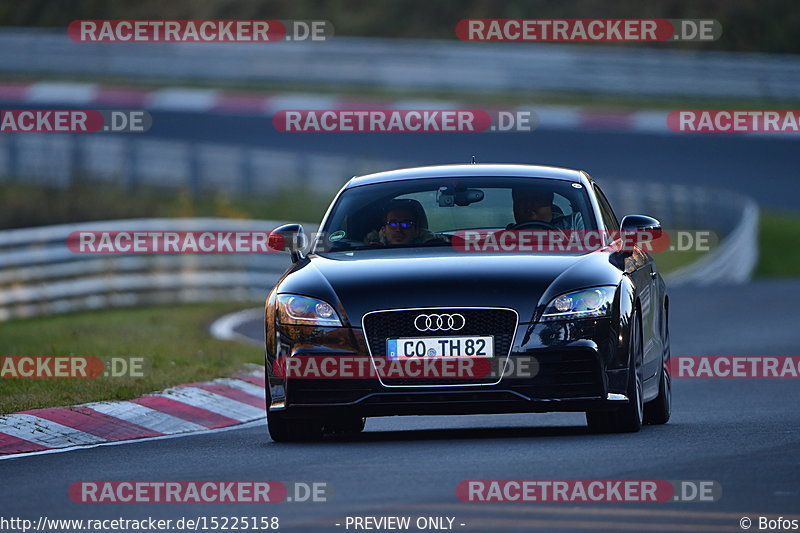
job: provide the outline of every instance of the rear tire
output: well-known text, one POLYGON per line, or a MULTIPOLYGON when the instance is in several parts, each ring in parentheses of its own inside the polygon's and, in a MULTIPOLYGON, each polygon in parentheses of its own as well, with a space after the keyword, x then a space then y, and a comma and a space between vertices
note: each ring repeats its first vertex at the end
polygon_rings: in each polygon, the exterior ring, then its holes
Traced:
POLYGON ((643 353, 641 326, 638 311, 632 314, 631 319, 628 378, 627 395, 629 400, 627 404, 613 411, 586 411, 587 424, 592 431, 600 433, 618 433, 637 432, 641 429, 644 415, 642 370, 641 365, 643 353))

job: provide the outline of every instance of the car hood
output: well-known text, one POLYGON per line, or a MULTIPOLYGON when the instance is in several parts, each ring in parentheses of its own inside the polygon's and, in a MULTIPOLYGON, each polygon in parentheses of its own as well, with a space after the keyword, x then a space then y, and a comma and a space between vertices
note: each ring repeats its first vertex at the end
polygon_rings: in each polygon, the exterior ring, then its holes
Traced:
POLYGON ((278 288, 278 293, 291 293, 317 297, 336 305, 346 321, 355 327, 361 327, 361 319, 366 312, 384 309, 440 307, 506 307, 516 309, 522 323, 530 321, 537 307, 545 304, 557 295, 570 290, 599 285, 617 285, 622 272, 612 265, 607 253, 596 252, 582 255, 564 254, 549 255, 487 254, 444 252, 440 249, 404 249, 315 255, 300 263, 283 278, 278 288))

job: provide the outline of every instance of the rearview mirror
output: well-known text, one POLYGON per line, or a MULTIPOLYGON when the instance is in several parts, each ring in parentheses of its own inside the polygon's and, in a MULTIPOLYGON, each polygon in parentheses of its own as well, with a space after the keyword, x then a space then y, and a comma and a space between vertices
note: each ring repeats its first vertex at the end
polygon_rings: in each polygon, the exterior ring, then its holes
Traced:
POLYGON ((437 194, 437 202, 440 207, 466 206, 484 200, 484 192, 479 189, 473 189, 455 190, 451 187, 441 187, 437 194))
POLYGON ((288 251, 293 262, 296 262, 303 258, 303 253, 308 243, 307 238, 302 225, 298 224, 286 224, 275 229, 270 232, 268 240, 268 246, 270 250, 281 252, 288 251))

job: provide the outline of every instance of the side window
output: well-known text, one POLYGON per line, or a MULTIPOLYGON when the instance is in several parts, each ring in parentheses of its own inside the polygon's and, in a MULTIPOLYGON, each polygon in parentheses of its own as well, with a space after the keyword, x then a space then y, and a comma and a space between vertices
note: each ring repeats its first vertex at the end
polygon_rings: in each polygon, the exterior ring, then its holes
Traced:
POLYGON ((619 223, 609 203, 601 189, 595 184, 594 188, 604 223, 608 230, 614 231, 620 229, 619 223))

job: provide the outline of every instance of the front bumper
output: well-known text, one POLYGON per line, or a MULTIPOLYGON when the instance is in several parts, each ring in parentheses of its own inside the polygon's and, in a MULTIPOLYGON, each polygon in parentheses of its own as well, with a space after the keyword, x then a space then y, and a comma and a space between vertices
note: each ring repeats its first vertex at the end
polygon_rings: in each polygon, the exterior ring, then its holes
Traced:
POLYGON ((564 411, 613 410, 629 401, 624 395, 614 394, 603 397, 579 397, 564 399, 547 399, 527 397, 516 391, 499 389, 487 390, 436 390, 370 393, 353 402, 343 403, 291 403, 283 406, 271 408, 272 411, 283 411, 288 417, 307 418, 314 417, 331 418, 347 416, 370 417, 408 415, 442 415, 536 413, 564 411))
POLYGON ((272 358, 268 347, 269 408, 290 417, 365 416, 483 414, 568 411, 611 410, 628 401, 625 395, 628 378, 626 354, 620 349, 622 337, 610 318, 517 325, 508 361, 512 364, 519 358, 534 359, 539 363, 536 375, 523 377, 505 376, 496 383, 486 384, 466 383, 399 387, 387 386, 378 379, 310 379, 281 377, 271 370, 280 357, 336 356, 369 356, 363 330, 346 328, 313 328, 305 326, 278 326, 272 358))

